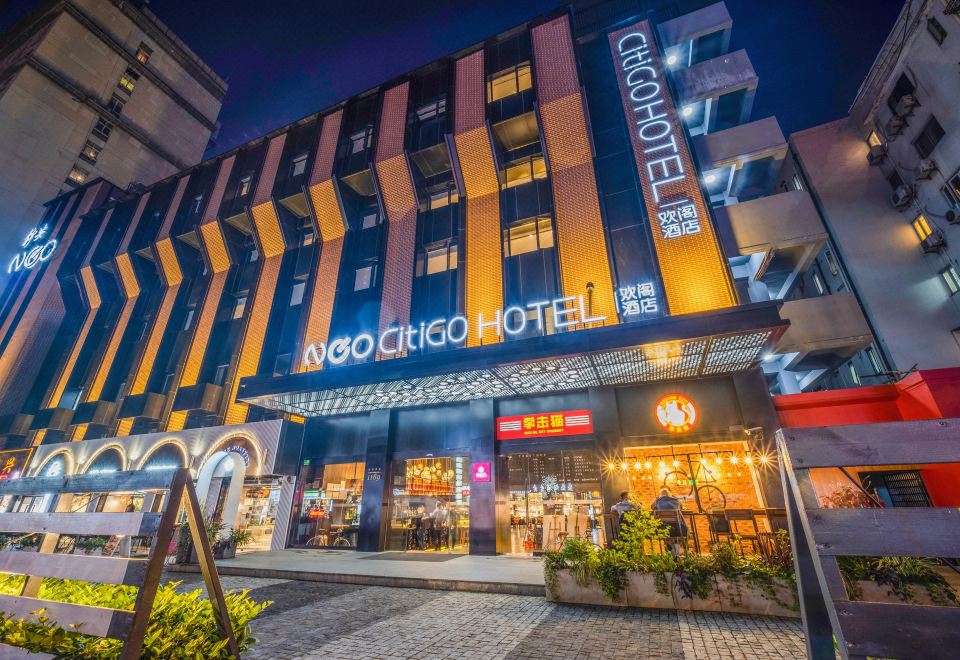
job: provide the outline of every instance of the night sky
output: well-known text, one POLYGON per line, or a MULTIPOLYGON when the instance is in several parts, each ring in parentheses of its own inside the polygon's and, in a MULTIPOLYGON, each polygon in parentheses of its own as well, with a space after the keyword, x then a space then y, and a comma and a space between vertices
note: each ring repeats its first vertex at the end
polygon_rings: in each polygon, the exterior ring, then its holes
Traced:
MULTIPOLYGON (((230 84, 220 117, 222 129, 212 156, 431 61, 475 43, 565 3, 558 0, 497 0, 449 2, 415 2, 399 0, 152 0, 150 8, 230 84)), ((892 26, 904 0, 871 0, 868 10, 863 0, 726 0, 734 22, 731 49, 746 48, 760 79, 753 117, 777 116, 785 134, 843 116, 892 26)), ((8 27, 37 2, 22 0, 0 0, 0 30, 8 27)))

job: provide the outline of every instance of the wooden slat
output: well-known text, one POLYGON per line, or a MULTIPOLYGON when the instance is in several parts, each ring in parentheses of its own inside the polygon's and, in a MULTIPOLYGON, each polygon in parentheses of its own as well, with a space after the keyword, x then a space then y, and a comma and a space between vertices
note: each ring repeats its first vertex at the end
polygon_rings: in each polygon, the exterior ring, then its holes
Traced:
POLYGON ((135 559, 65 554, 52 554, 36 552, 11 551, 0 553, 0 573, 12 573, 25 575, 137 586, 142 584, 146 566, 145 559, 135 559))
POLYGON ((960 556, 960 510, 953 508, 899 508, 887 509, 872 508, 868 509, 820 509, 808 512, 810 527, 820 555, 946 557, 960 556))
POLYGON ((836 601, 835 605, 846 643, 848 653, 852 655, 891 658, 956 658, 960 647, 960 608, 852 601, 836 601))
POLYGON ((0 658, 7 660, 34 660, 42 658, 54 658, 55 656, 44 653, 36 653, 28 651, 24 648, 0 643, 0 658))
POLYGON ((960 455, 960 419, 939 419, 841 426, 784 429, 778 432, 787 442, 794 469, 847 466, 867 466, 958 462, 960 455), (913 442, 922 438, 922 443, 913 442))
POLYGON ((54 624, 69 630, 76 630, 88 635, 123 639, 128 633, 133 616, 133 612, 91 606, 71 604, 17 596, 0 595, 0 610, 8 617, 22 618, 26 620, 36 620, 35 612, 42 609, 54 624))
POLYGON ((0 496, 15 495, 29 495, 75 493, 127 492, 149 490, 167 490, 178 470, 147 470, 92 474, 67 477, 31 477, 0 481, 0 496))
POLYGON ((73 513, 60 512, 40 513, 0 513, 0 531, 9 532, 32 532, 55 533, 66 535, 93 535, 110 536, 115 535, 138 536, 152 536, 156 533, 160 520, 160 514, 152 512, 108 513, 85 512, 73 513))

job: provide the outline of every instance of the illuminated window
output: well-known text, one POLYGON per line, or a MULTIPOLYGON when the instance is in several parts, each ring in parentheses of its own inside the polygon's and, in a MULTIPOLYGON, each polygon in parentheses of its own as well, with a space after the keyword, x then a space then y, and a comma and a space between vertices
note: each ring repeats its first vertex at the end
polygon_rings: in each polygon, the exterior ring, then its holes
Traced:
POLYGON ((921 241, 925 240, 932 234, 932 230, 925 216, 921 214, 913 221, 912 225, 918 237, 921 241))
POLYGON ((944 130, 935 117, 931 115, 929 119, 913 142, 914 145, 921 158, 928 158, 945 134, 944 130))
POLYGON ((92 164, 96 163, 102 149, 97 145, 90 141, 87 141, 80 153, 80 157, 92 164))
POLYGON ((794 190, 803 191, 804 187, 800 175, 795 173, 792 178, 792 182, 794 190))
POLYGON ((530 63, 522 63, 489 77, 487 84, 487 92, 488 102, 496 101, 532 88, 532 77, 530 63))
POLYGON ((107 105, 107 108, 110 113, 116 117, 120 116, 123 110, 126 101, 116 94, 113 94, 107 105))
POLYGON ((306 282, 296 282, 291 289, 290 306, 296 306, 302 304, 304 296, 306 282))
POLYGON ((885 371, 882 361, 878 352, 872 345, 865 350, 866 354, 875 373, 876 374, 883 374, 885 371))
POLYGON ((133 91, 137 81, 138 81, 140 76, 136 71, 129 67, 128 67, 121 77, 118 83, 118 87, 129 94, 133 91))
POLYGON ((291 172, 291 177, 297 177, 302 175, 305 173, 307 164, 308 154, 304 153, 293 158, 291 162, 292 169, 291 172))
POLYGON ((241 296, 236 299, 233 311, 231 317, 233 319, 241 319, 244 313, 247 301, 247 296, 241 296))
POLYGON ((817 291, 818 295, 825 295, 826 289, 822 279, 818 272, 813 272, 812 278, 814 285, 817 291))
POLYGON ((248 263, 253 263, 258 260, 260 255, 258 250, 255 246, 250 249, 248 253, 248 260, 247 258, 248 263))
POLYGON ((946 284, 951 296, 954 295, 960 291, 960 276, 954 266, 950 265, 940 273, 940 274, 946 284))
POLYGON ((428 210, 432 210, 442 208, 459 201, 459 195, 457 190, 455 189, 444 188, 444 189, 430 193, 428 204, 428 210))
POLYGON ((150 47, 145 44, 146 43, 141 42, 136 52, 135 58, 142 64, 147 64, 153 51, 150 47))
POLYGON ((252 175, 247 175, 240 180, 239 184, 238 197, 243 197, 249 194, 251 189, 252 181, 252 175))
POLYGON ((859 375, 856 370, 855 366, 852 361, 848 363, 848 371, 851 379, 854 384, 858 386, 861 385, 861 381, 859 375))
POLYGON ((550 217, 538 217, 518 222, 504 232, 504 256, 514 256, 542 249, 553 247, 554 241, 552 223, 550 217))
POLYGON ((93 136, 96 137, 105 142, 108 140, 114 125, 104 118, 98 118, 98 120, 92 131, 93 136))
POLYGON ((838 264, 836 258, 834 254, 831 250, 825 250, 825 257, 830 271, 832 275, 837 276, 839 272, 838 264))
POLYGON ((450 270, 455 270, 457 267, 457 257, 458 253, 456 244, 451 242, 444 242, 425 247, 418 255, 416 266, 416 276, 421 276, 444 272, 450 270))
POLYGON ((350 152, 352 154, 357 154, 370 147, 372 139, 372 129, 368 127, 351 135, 349 139, 351 143, 350 152))
POLYGON ((870 147, 878 147, 882 146, 882 142, 879 137, 876 131, 871 131, 867 138, 867 142, 870 147))
POLYGON ((960 207, 960 173, 957 173, 949 179, 946 185, 941 188, 941 192, 950 204, 951 206, 960 207))
POLYGON ((315 241, 316 236, 312 229, 308 229, 302 234, 300 244, 302 247, 312 245, 315 241))
POLYGON ((356 269, 355 274, 354 291, 367 290, 373 286, 375 277, 376 269, 375 265, 369 265, 356 269))
POLYGON ((89 175, 88 171, 79 167, 75 166, 71 169, 68 175, 68 179, 73 182, 79 184, 83 184, 87 179, 89 175))
POLYGON ((927 18, 927 29, 938 45, 943 45, 948 33, 939 21, 932 16, 927 18))
POLYGON ((534 156, 529 159, 507 167, 504 171, 503 176, 503 188, 509 188, 528 183, 536 179, 542 179, 546 178, 546 166, 543 156, 534 156))
POLYGON ((362 220, 361 225, 361 229, 368 229, 377 226, 379 223, 379 215, 376 211, 365 215, 362 220))

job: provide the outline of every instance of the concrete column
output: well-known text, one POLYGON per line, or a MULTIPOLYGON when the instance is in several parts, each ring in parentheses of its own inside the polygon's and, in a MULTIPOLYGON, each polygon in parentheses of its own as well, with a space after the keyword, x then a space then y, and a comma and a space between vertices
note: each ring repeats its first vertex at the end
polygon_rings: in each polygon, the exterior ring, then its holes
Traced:
POLYGON ((391 410, 377 410, 369 414, 367 436, 366 458, 357 549, 369 552, 384 550, 386 524, 389 519, 387 508, 389 506, 387 485, 390 478, 391 422, 391 410))
POLYGON ((497 551, 497 487, 498 472, 495 458, 494 411, 494 401, 490 399, 470 401, 469 406, 470 418, 468 424, 471 466, 467 477, 470 487, 470 554, 483 555, 494 555, 497 551), (491 475, 490 481, 474 483, 472 479, 473 465, 479 462, 489 463, 491 475))
POLYGON ((745 435, 751 450, 756 453, 769 455, 772 459, 766 464, 757 464, 758 479, 767 507, 784 508, 784 496, 776 458, 775 435, 781 424, 772 402, 764 375, 759 367, 746 372, 734 375, 733 382, 738 398, 745 430, 762 429, 745 435))
POLYGON ((622 455, 622 443, 615 389, 611 387, 594 387, 587 390, 589 406, 593 415, 594 434, 597 450, 602 463, 602 494, 605 512, 619 500, 619 494, 629 488, 626 476, 618 470, 609 471, 605 468, 606 462, 622 455))

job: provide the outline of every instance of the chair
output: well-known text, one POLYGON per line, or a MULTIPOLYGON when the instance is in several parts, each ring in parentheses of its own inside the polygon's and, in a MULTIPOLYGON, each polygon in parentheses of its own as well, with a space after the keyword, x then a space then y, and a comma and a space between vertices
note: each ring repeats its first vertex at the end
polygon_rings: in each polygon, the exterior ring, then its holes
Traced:
POLYGON ((751 543, 754 553, 758 552, 759 545, 760 531, 753 510, 749 509, 725 509, 725 517, 729 526, 731 535, 736 539, 740 547, 741 556, 743 553, 743 542, 747 541, 751 543), (750 532, 749 525, 746 534, 742 530, 742 526, 737 524, 749 522, 752 527, 752 535, 750 532))
POLYGON ((668 527, 669 533, 667 538, 668 542, 672 541, 674 545, 682 544, 684 552, 686 552, 687 546, 687 539, 689 532, 688 528, 683 518, 682 510, 678 509, 667 509, 663 510, 653 510, 652 513, 655 518, 668 527))
POLYGON ((727 519, 723 510, 717 511, 709 511, 704 514, 707 518, 711 544, 722 541, 721 537, 724 536, 729 540, 733 533, 730 523, 727 519))

